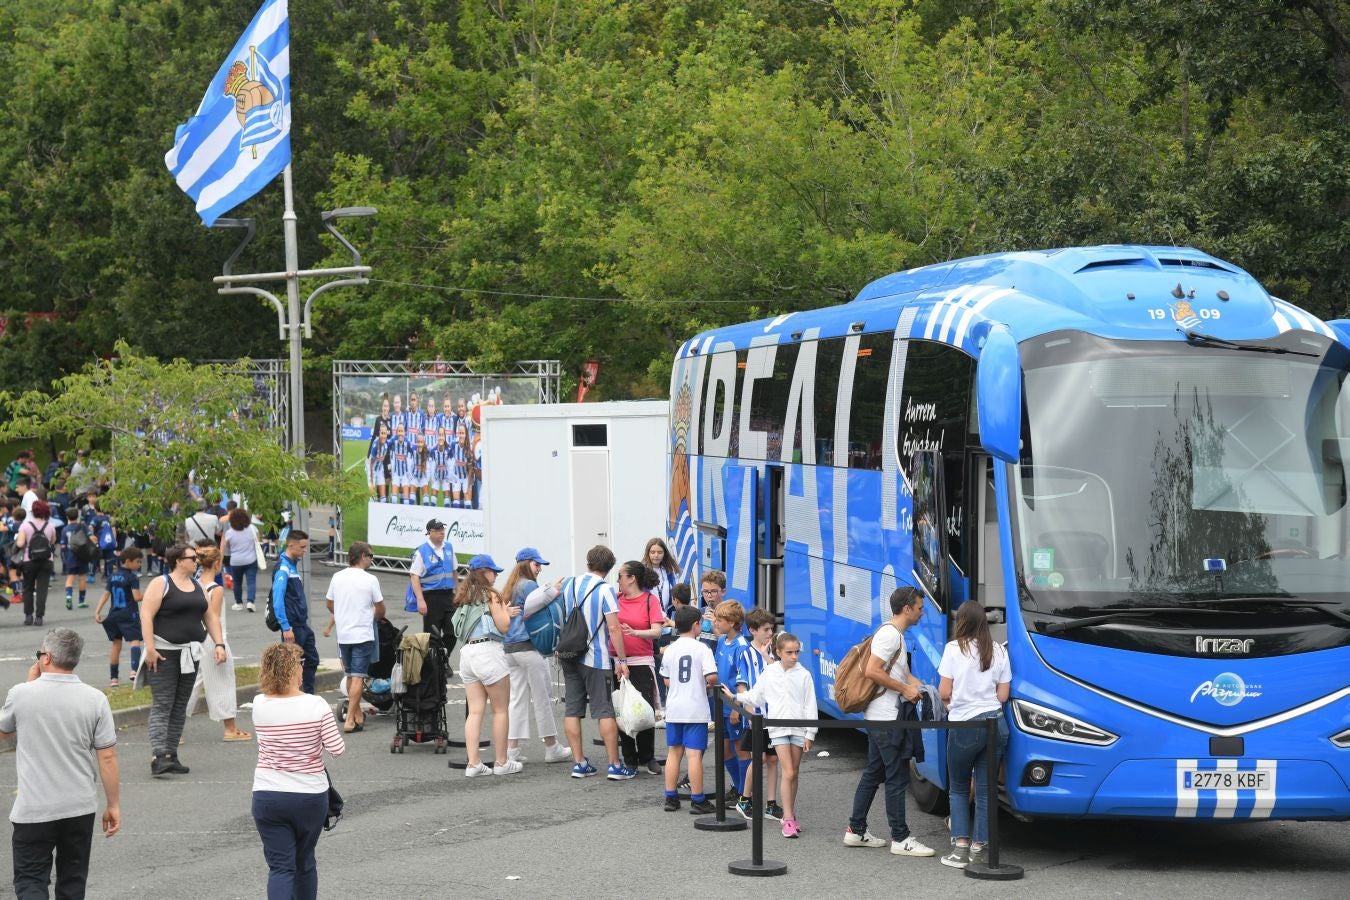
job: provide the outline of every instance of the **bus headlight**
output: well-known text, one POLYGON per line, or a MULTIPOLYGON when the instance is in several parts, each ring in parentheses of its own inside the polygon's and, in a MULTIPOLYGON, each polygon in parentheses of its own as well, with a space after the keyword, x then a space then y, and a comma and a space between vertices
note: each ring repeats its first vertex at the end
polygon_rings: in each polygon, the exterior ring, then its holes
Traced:
POLYGON ((1054 711, 1025 700, 1015 699, 1012 703, 1014 718, 1019 729, 1029 734, 1050 739, 1099 746, 1109 746, 1118 740, 1118 736, 1063 713, 1054 711))
POLYGON ((1330 738, 1331 742, 1335 745, 1341 748, 1350 748, 1350 729, 1347 729, 1330 738))

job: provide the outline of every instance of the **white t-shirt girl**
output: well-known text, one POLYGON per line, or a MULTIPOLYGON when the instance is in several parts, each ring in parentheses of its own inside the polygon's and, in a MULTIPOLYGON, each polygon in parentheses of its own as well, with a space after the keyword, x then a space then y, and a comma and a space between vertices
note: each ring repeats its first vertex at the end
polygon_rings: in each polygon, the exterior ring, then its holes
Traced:
POLYGON ((981 671, 978 645, 972 640, 964 654, 955 640, 946 644, 938 669, 939 676, 953 680, 951 700, 947 710, 949 721, 966 721, 984 713, 1000 711, 1002 705, 997 698, 997 685, 1010 683, 1011 673, 1007 651, 1001 644, 994 643, 991 666, 987 671, 981 671))

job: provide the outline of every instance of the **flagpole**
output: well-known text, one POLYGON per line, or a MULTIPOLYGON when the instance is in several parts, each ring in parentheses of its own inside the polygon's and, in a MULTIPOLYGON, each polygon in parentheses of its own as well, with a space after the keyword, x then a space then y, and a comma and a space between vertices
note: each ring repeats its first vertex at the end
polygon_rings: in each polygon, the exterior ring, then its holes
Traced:
MULTIPOLYGON (((293 204, 293 186, 291 165, 289 161, 283 170, 284 202, 285 209, 283 215, 290 360, 289 366, 291 435, 293 450, 302 461, 306 458, 305 443, 302 362, 302 343, 303 333, 299 292, 299 278, 297 220, 293 204)), ((292 528, 308 532, 308 511, 302 504, 298 504, 292 528)), ((302 561, 302 578, 307 578, 309 571, 308 553, 302 561)))

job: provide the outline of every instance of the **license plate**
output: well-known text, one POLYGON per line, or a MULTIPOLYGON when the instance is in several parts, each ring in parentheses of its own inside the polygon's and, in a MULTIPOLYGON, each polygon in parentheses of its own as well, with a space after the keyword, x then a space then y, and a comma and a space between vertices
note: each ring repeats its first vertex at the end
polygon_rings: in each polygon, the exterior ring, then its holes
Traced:
POLYGON ((1268 769, 1246 770, 1210 770, 1188 769, 1183 771, 1183 783, 1186 790, 1269 790, 1272 772, 1268 769))

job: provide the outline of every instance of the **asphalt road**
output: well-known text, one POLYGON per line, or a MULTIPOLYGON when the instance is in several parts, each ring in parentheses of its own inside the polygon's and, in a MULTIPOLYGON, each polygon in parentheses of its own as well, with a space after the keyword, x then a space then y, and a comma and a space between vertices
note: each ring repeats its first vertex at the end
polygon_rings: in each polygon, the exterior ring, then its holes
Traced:
MULTIPOLYGON (((1026 868, 1021 882, 977 882, 930 859, 893 858, 888 852, 842 847, 840 839, 865 751, 865 741, 853 732, 829 731, 804 762, 798 811, 805 833, 794 841, 767 831, 766 856, 788 863, 787 875, 762 881, 728 875, 727 863, 750 856, 750 832, 723 834, 696 830, 689 812, 664 813, 659 779, 644 775, 627 782, 570 779, 565 765, 544 765, 539 743, 526 749, 532 760, 518 776, 466 779, 427 747, 410 747, 403 756, 389 754, 390 719, 370 718, 366 732, 348 738, 346 753, 329 767, 348 804, 345 818, 319 845, 320 897, 348 899, 354 894, 377 898, 616 897, 741 897, 754 890, 806 897, 835 895, 929 897, 1184 897, 1188 900, 1258 896, 1344 898, 1350 867, 1350 825, 1282 822, 1213 824, 1002 821, 1005 860, 1026 868)), ((220 727, 201 716, 189 720, 181 755, 192 774, 172 779, 150 778, 145 727, 123 728, 118 746, 123 769, 123 832, 111 840, 95 837, 90 898, 172 897, 255 898, 265 896, 266 867, 249 812, 254 745, 220 743, 220 727)), ((11 613, 0 614, 0 677, 8 684, 22 677, 39 635, 11 613)), ((81 669, 88 682, 103 683, 99 626, 62 608, 49 615, 47 625, 74 623, 90 639, 91 655, 81 669)), ((270 639, 258 615, 230 614, 231 638, 245 663, 270 639)), ((942 822, 910 807, 909 821, 917 837, 935 847, 947 840, 942 822)), ((0 755, 0 785, 11 798, 16 784, 13 755, 0 755)), ((451 734, 461 736, 463 690, 451 688, 451 734)), ((389 597, 401 597, 403 580, 383 575, 389 597)), ((874 830, 885 831, 881 796, 871 813, 874 830)), ((9 841, 0 842, 0 871, 9 869, 9 841)), ((325 587, 330 570, 315 566, 315 581, 325 587)), ((321 656, 333 656, 336 647, 320 638, 321 656)), ((412 619, 399 610, 390 616, 399 624, 412 619)), ((321 623, 322 605, 313 604, 313 618, 321 623)), ((603 750, 587 746, 595 761, 603 750)))

